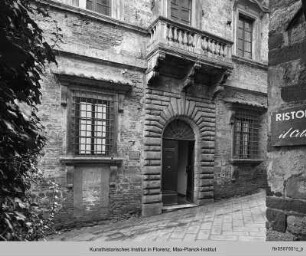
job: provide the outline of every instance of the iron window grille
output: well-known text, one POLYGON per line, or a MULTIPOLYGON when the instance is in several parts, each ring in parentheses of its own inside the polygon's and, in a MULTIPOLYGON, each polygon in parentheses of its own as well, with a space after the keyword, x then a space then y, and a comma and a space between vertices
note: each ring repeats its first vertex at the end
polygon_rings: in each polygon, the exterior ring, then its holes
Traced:
POLYGON ((79 91, 73 91, 72 118, 73 116, 71 127, 73 139, 71 139, 73 151, 77 155, 96 155, 109 156, 113 154, 114 118, 114 105, 113 98, 97 94, 79 91))
POLYGON ((259 150, 259 138, 260 122, 259 117, 260 117, 259 113, 253 110, 245 109, 238 109, 235 114, 234 121, 234 159, 260 159, 259 150))
POLYGON ((170 15, 172 20, 188 25, 192 24, 191 23, 191 4, 192 6, 191 0, 171 0, 170 5, 170 15))
POLYGON ((111 16, 111 0, 87 0, 86 3, 86 9, 88 9, 105 15, 110 16, 111 16))
POLYGON ((237 34, 237 55, 242 57, 251 58, 252 58, 252 45, 253 29, 253 25, 254 21, 252 19, 240 14, 239 17, 238 21, 237 34))

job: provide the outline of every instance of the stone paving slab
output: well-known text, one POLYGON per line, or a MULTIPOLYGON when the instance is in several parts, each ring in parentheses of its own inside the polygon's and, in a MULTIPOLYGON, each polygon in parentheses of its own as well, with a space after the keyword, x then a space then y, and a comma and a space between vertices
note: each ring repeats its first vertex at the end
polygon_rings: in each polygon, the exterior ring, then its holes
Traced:
POLYGON ((169 241, 174 242, 178 241, 185 242, 209 240, 214 241, 265 241, 265 236, 266 232, 265 225, 265 213, 266 209, 265 202, 265 191, 263 190, 255 194, 223 200, 198 207, 169 212, 156 216, 144 218, 136 218, 120 222, 76 229, 46 238, 49 241, 126 241, 147 241, 165 242, 169 241))

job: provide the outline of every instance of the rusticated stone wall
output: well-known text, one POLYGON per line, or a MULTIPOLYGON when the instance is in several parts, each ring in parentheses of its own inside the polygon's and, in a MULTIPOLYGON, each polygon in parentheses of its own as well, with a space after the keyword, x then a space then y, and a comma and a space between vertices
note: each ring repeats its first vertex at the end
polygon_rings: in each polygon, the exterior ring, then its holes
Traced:
POLYGON ((196 137, 195 146, 194 173, 194 187, 193 196, 195 204, 202 204, 205 202, 213 200, 213 192, 215 133, 215 104, 206 98, 197 98, 166 91, 154 89, 147 89, 145 100, 144 146, 144 166, 143 171, 144 177, 143 192, 144 194, 143 199, 142 214, 146 216, 161 213, 162 207, 161 181, 162 167, 162 137, 164 128, 173 120, 177 118, 186 121, 192 128, 196 137))

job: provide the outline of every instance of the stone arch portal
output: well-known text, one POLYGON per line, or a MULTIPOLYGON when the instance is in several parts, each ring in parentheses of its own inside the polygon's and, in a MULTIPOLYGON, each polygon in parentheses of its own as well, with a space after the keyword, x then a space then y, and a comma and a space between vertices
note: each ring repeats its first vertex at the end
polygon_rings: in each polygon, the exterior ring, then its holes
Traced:
POLYGON ((215 136, 215 107, 214 103, 207 99, 200 99, 199 101, 183 98, 165 96, 166 92, 156 92, 150 90, 146 97, 146 101, 145 108, 146 112, 144 128, 144 151, 143 155, 144 159, 143 174, 142 216, 150 216, 162 213, 163 204, 162 169, 163 143, 163 139, 169 136, 178 136, 179 131, 173 128, 176 121, 181 123, 181 132, 184 132, 190 142, 193 137, 193 176, 192 201, 198 205, 213 201, 213 191, 215 136))

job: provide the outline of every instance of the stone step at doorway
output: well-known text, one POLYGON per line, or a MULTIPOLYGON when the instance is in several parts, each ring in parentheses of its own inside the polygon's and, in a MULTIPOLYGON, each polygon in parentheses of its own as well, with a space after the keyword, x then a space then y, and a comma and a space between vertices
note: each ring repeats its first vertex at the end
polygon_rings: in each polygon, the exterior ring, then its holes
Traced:
POLYGON ((187 208, 196 207, 197 205, 187 200, 185 195, 178 194, 176 191, 172 191, 168 190, 167 191, 163 191, 163 196, 162 194, 163 202, 163 206, 162 211, 164 212, 168 212, 187 208))

